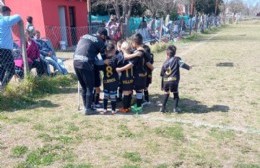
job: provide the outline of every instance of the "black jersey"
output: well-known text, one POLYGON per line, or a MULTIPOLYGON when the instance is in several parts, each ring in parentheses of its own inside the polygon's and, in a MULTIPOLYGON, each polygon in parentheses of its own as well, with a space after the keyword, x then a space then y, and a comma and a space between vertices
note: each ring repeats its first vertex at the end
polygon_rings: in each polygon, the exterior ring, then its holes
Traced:
POLYGON ((172 57, 165 61, 162 67, 161 72, 161 76, 163 77, 163 81, 166 82, 171 82, 178 83, 180 79, 180 70, 181 58, 174 56, 176 57, 172 57))
POLYGON ((95 35, 90 35, 88 34, 81 37, 77 45, 74 55, 74 66, 78 68, 84 69, 88 69, 90 65, 93 66, 93 63, 95 59, 99 53, 103 54, 105 50, 105 46, 106 48, 104 41, 95 35))
MULTIPOLYGON (((123 91, 129 91, 133 90, 133 82, 134 84, 133 75, 133 68, 131 68, 125 71, 122 71, 121 74, 120 80, 121 86, 120 86, 123 91)), ((119 52, 117 56, 118 60, 118 67, 123 67, 128 64, 129 64, 129 61, 124 59, 123 53, 119 52)))
POLYGON ((142 56, 139 56, 132 59, 130 61, 133 65, 133 72, 134 78, 141 77, 146 77, 147 75, 147 69, 146 64, 147 60, 146 53, 142 50, 137 50, 134 52, 141 52, 142 54, 142 56))
POLYGON ((104 89, 111 91, 113 91, 117 90, 119 83, 119 76, 116 70, 116 69, 118 66, 118 60, 117 56, 115 56, 111 58, 110 61, 109 65, 104 65, 102 69, 104 74, 103 77, 103 81, 104 89))
MULTIPOLYGON (((154 55, 151 53, 146 53, 147 56, 146 57, 147 61, 145 62, 150 62, 152 65, 154 62, 154 55)), ((152 76, 152 70, 151 69, 147 67, 147 77, 151 78, 152 76)))
MULTIPOLYGON (((124 80, 132 80, 133 78, 133 68, 131 68, 125 71, 122 71, 121 74, 121 79, 124 80)), ((129 64, 129 61, 124 59, 124 57, 122 53, 120 53, 117 55, 118 59, 118 65, 119 67, 123 67, 128 64, 129 64)))

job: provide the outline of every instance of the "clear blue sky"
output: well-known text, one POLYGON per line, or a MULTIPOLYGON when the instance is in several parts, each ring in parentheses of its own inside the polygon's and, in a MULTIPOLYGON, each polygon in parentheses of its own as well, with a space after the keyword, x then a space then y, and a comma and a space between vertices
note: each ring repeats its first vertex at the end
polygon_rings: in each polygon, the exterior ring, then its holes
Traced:
POLYGON ((245 2, 250 5, 253 5, 257 3, 258 1, 260 4, 260 0, 242 0, 245 2))

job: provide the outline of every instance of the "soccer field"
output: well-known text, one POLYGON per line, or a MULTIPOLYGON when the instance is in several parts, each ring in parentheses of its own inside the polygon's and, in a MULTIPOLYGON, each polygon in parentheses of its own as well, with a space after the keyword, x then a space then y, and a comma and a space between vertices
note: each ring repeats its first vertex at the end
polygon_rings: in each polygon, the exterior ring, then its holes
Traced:
MULTIPOLYGON (((155 70, 153 74, 153 82, 150 88, 150 97, 152 104, 144 108, 144 113, 139 115, 129 114, 86 116, 77 111, 77 86, 68 89, 63 93, 48 96, 40 99, 36 105, 30 106, 25 109, 0 112, 0 167, 6 168, 11 167, 46 167, 87 168, 91 167, 118 168, 167 168, 178 167, 189 168, 202 167, 251 168, 260 167, 260 116, 259 112, 260 92, 260 63, 259 59, 260 53, 260 20, 253 20, 234 25, 225 26, 217 32, 200 35, 193 41, 185 40, 177 43, 177 54, 187 63, 194 66, 191 71, 181 70, 180 95, 180 107, 183 113, 175 114, 162 114, 158 112, 163 95, 160 84, 161 80, 159 75, 161 66, 166 57, 166 53, 155 54, 155 70)), ((172 97, 168 103, 168 108, 171 109, 172 103, 172 97)))

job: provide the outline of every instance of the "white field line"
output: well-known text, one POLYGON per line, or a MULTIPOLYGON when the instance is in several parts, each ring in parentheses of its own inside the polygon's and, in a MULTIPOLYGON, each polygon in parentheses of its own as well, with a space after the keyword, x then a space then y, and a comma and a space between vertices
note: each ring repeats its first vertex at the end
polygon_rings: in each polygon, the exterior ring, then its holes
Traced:
MULTIPOLYGON (((254 134, 259 134, 260 136, 260 130, 259 130, 252 128, 246 128, 229 126, 221 125, 217 125, 211 124, 204 122, 187 120, 179 119, 173 119, 162 118, 156 117, 156 118, 144 115, 140 115, 141 118, 151 121, 161 121, 171 123, 175 123, 186 124, 191 125, 195 127, 199 127, 216 128, 225 131, 232 131, 245 133, 254 134)), ((205 44, 206 43, 212 39, 219 35, 219 33, 218 33, 203 41, 199 42, 193 46, 189 49, 179 54, 181 56, 185 55, 194 50, 201 45, 205 44)), ((154 69, 157 70, 161 68, 157 67, 154 69)))
POLYGON ((180 119, 169 118, 157 117, 156 118, 144 115, 141 115, 141 118, 145 119, 149 121, 161 121, 169 123, 177 123, 182 124, 191 125, 195 127, 201 127, 214 128, 219 129, 225 131, 232 131, 245 133, 252 134, 256 134, 260 135, 260 130, 258 130, 254 128, 246 128, 230 126, 222 125, 218 125, 210 124, 205 122, 197 121, 186 120, 180 119))
POLYGON ((194 127, 200 127, 213 128, 218 129, 222 131, 232 131, 240 133, 252 134, 256 135, 260 135, 260 130, 259 130, 255 128, 247 128, 239 127, 224 125, 211 124, 206 122, 197 121, 178 119, 161 117, 157 116, 156 117, 152 116, 144 115, 146 114, 136 115, 137 114, 129 115, 119 114, 117 115, 102 115, 92 116, 94 117, 101 118, 107 117, 111 118, 115 117, 118 119, 127 119, 131 120, 132 117, 142 119, 146 121, 162 122, 171 123, 176 123, 186 125, 190 125, 194 127))
MULTIPOLYGON (((218 33, 214 35, 205 40, 198 42, 196 43, 198 44, 196 44, 187 50, 184 51, 179 54, 178 55, 182 57, 182 56, 186 55, 190 52, 194 50, 199 47, 199 46, 204 44, 211 40, 212 39, 219 35, 219 33, 218 33)), ((155 66, 154 71, 157 71, 159 69, 160 71, 161 67, 156 67, 155 66)))
MULTIPOLYGON (((260 130, 258 130, 254 128, 246 128, 230 126, 221 125, 217 125, 204 122, 198 121, 187 120, 170 118, 161 117, 155 116, 157 117, 153 117, 146 115, 133 115, 133 116, 149 121, 165 122, 170 123, 177 123, 182 124, 191 125, 194 127, 199 127, 214 128, 219 129, 223 131, 231 131, 245 133, 249 134, 260 135, 260 130)), ((219 35, 220 34, 216 34, 205 40, 200 42, 184 52, 183 52, 179 55, 181 56, 185 55, 194 50, 199 46, 207 42, 215 37, 219 35)), ((130 119, 130 116, 128 115, 120 115, 112 116, 108 115, 107 117, 115 117, 119 118, 130 119)), ((98 117, 106 117, 102 115, 100 116, 95 116, 98 117)), ((160 69, 158 66, 155 70, 160 69)))

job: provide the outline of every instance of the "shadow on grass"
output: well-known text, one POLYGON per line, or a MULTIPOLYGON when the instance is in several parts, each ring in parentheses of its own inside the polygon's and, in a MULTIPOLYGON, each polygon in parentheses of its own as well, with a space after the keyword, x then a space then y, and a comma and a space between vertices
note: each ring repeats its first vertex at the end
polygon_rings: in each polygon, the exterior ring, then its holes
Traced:
MULTIPOLYGON (((181 108, 181 112, 179 113, 192 113, 197 114, 215 112, 227 112, 230 110, 229 106, 223 105, 214 105, 210 107, 201 103, 199 101, 186 98, 180 98, 179 105, 180 110, 181 108)), ((163 101, 164 96, 156 94, 157 95, 151 95, 151 100, 152 104, 151 105, 144 108, 144 114, 150 113, 151 112, 155 112, 159 111, 161 106, 160 106, 162 101, 163 101)), ((171 111, 173 107, 173 102, 172 93, 171 96, 168 101, 166 106, 169 112, 170 111, 171 111)))
POLYGON ((40 108, 55 108, 60 106, 57 104, 55 104, 48 100, 32 100, 23 98, 23 99, 16 100, 14 99, 7 99, 0 103, 1 104, 0 109, 0 113, 3 112, 16 112, 20 110, 28 110, 40 108))
POLYGON ((234 63, 230 62, 221 62, 215 65, 218 67, 234 67, 234 63))
MULTIPOLYGON (((189 113, 198 114, 214 112, 227 112, 231 109, 228 106, 224 105, 214 105, 210 107, 201 103, 201 102, 194 100, 186 98, 180 98, 179 105, 180 110, 181 108, 181 112, 178 114, 189 113)), ((151 113, 159 113, 163 99, 164 95, 152 94, 150 97, 151 104, 143 107, 143 112, 141 113, 139 113, 139 115, 143 115, 151 113)), ((171 112, 173 107, 173 102, 172 93, 171 96, 168 101, 166 107, 168 112, 171 112)), ((120 113, 118 114, 125 115, 135 115, 134 111, 129 113, 120 113)), ((123 107, 122 106, 122 102, 118 103, 117 104, 117 108, 123 107)), ((104 115, 111 115, 111 113, 109 112, 108 113, 104 115)), ((108 112, 110 108, 110 104, 108 107, 108 112)), ((98 109, 98 111, 102 111, 102 107, 101 109, 98 109)))

